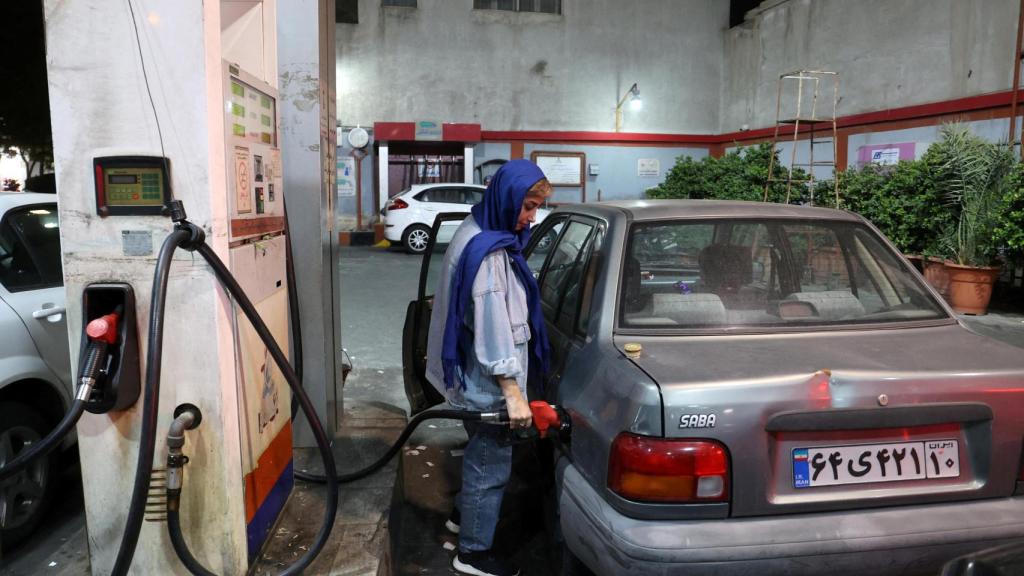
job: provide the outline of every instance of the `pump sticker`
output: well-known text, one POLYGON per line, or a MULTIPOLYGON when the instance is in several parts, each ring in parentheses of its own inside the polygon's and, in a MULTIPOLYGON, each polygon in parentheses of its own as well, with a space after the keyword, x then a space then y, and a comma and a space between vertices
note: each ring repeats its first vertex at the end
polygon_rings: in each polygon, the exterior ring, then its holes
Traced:
POLYGON ((250 178, 250 153, 248 148, 240 147, 235 147, 235 204, 236 212, 240 214, 249 213, 252 211, 252 193, 250 187, 251 183, 250 178))
POLYGON ((153 251, 152 233, 147 230, 122 230, 122 247, 124 256, 147 256, 152 255, 153 251))

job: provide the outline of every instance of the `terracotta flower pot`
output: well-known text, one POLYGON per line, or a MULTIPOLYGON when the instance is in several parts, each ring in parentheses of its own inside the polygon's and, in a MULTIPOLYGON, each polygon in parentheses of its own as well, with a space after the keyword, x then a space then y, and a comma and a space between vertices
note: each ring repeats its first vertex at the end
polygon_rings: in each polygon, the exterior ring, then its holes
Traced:
POLYGON ((962 314, 984 315, 991 297, 993 286, 999 275, 1000 267, 977 267, 963 266, 947 261, 945 265, 949 279, 949 301, 954 310, 962 314))
POLYGON ((924 257, 919 255, 904 254, 904 258, 907 259, 916 270, 923 273, 923 269, 924 257))
POLYGON ((944 261, 938 258, 932 257, 924 258, 922 263, 923 269, 922 273, 927 282, 936 289, 942 297, 948 301, 950 300, 950 276, 944 261))

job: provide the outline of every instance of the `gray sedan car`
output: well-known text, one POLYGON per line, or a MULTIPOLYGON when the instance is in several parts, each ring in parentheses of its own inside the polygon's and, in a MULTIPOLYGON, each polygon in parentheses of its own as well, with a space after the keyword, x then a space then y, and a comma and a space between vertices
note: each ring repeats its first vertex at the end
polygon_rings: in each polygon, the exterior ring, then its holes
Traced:
MULTIPOLYGON (((543 254, 527 254, 538 277, 554 358, 542 395, 569 410, 573 429, 553 467, 560 530, 568 570, 601 574, 936 574, 946 560, 1024 536, 1024 459, 1024 355, 1021 350, 971 332, 874 227, 856 214, 828 209, 756 203, 697 201, 636 201, 559 207, 535 232, 531 245, 550 235, 555 245, 543 254)), ((418 379, 422 321, 430 315, 425 273, 419 301, 410 306, 407 388, 414 411, 437 400, 418 379)))
MULTIPOLYGON (((71 402, 71 381, 56 197, 52 194, 24 193, 0 193, 0 347, 0 466, 12 459, 27 446, 42 439, 61 419, 71 402)), ((55 494, 58 452, 37 461, 24 471, 0 483, 0 546, 6 549, 25 539, 40 522, 55 494)))

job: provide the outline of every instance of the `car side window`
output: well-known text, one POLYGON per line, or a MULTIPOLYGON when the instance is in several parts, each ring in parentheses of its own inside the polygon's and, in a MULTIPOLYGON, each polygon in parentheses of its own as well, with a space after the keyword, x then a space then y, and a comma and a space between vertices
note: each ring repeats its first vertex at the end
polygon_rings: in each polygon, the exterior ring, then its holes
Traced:
POLYGON ((456 196, 451 188, 435 188, 431 190, 430 198, 432 202, 447 203, 458 203, 456 196))
POLYGON ((539 278, 540 271, 563 227, 567 218, 563 216, 557 216, 551 218, 544 222, 536 230, 532 232, 532 236, 536 239, 533 243, 532 250, 527 256, 527 262, 535 277, 539 278))
POLYGON ((561 311, 564 306, 563 301, 570 300, 572 309, 569 314, 575 316, 575 304, 578 300, 582 274, 582 257, 586 252, 587 242, 594 228, 594 224, 578 221, 571 221, 565 232, 559 239, 549 260, 542 273, 540 287, 542 306, 546 319, 560 326, 562 320, 561 311))
POLYGON ((62 273, 58 217, 55 205, 44 205, 9 211, 0 228, 0 282, 10 292, 62 286, 62 273))
POLYGON ((575 323, 576 334, 586 335, 589 325, 593 293, 598 265, 598 260, 595 255, 600 248, 604 235, 603 228, 598 228, 589 244, 587 252, 583 260, 582 269, 582 285, 580 290, 581 298, 578 316, 575 323))

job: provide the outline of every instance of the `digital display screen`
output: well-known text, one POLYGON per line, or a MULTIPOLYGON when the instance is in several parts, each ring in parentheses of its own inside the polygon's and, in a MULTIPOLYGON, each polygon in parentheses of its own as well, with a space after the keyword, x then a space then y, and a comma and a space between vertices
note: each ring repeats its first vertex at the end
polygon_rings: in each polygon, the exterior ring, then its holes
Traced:
POLYGON ((109 174, 108 177, 108 184, 138 184, 138 176, 131 174, 109 174))
POLYGON ((165 192, 162 172, 160 168, 146 167, 113 167, 105 169, 107 182, 106 193, 106 201, 109 206, 163 206, 165 192))

